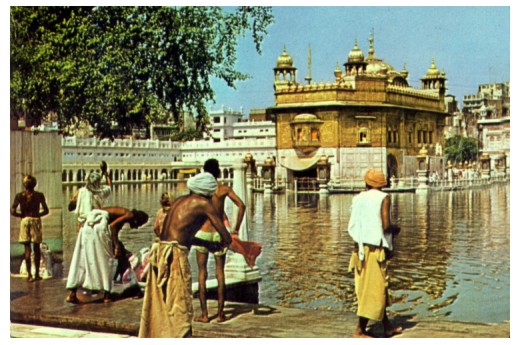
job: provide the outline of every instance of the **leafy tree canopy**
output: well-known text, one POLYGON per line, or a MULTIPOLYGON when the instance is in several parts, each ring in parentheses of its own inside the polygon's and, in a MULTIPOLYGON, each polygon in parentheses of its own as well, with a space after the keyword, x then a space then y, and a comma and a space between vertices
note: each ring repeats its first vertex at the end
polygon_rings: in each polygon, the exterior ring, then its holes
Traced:
POLYGON ((183 112, 186 110, 198 115, 196 135, 200 136, 206 128, 208 117, 205 105, 208 101, 214 101, 214 92, 210 84, 210 76, 221 79, 234 89, 236 81, 245 80, 251 76, 235 70, 237 40, 250 33, 258 53, 261 53, 261 44, 267 33, 267 28, 274 20, 270 7, 239 7, 232 13, 218 7, 10 7, 10 34, 11 78, 10 95, 11 117, 29 116, 38 122, 55 113, 62 133, 69 134, 85 121, 92 125, 98 137, 113 137, 114 123, 121 130, 129 130, 171 118, 183 129, 183 112))
POLYGON ((478 156, 478 147, 477 140, 456 135, 456 136, 447 139, 446 142, 445 151, 446 159, 455 162, 475 161, 478 156))

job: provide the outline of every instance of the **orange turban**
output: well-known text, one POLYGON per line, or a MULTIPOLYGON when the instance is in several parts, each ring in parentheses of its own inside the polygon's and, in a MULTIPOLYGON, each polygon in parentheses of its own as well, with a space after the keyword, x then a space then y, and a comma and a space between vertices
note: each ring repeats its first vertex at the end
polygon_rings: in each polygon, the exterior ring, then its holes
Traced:
POLYGON ((382 171, 374 169, 369 169, 366 173, 364 179, 366 183, 367 184, 372 187, 377 188, 381 188, 385 186, 386 186, 387 182, 384 174, 382 171))

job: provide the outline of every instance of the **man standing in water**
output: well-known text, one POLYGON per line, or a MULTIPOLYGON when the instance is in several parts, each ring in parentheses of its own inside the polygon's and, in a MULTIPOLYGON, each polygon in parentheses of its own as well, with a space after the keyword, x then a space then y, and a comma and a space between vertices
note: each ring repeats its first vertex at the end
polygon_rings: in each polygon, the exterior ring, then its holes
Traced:
POLYGON ((16 195, 10 212, 13 216, 21 218, 19 240, 25 247, 25 251, 24 255, 28 274, 27 282, 32 282, 36 280, 41 280, 39 271, 41 258, 40 245, 42 241, 42 232, 41 217, 45 216, 50 213, 43 193, 34 190, 37 183, 37 179, 30 175, 26 175, 23 179, 22 183, 25 189, 24 191, 16 195), (35 277, 32 276, 31 267, 31 241, 33 244, 35 271, 35 277), (20 207, 20 212, 16 212, 19 205, 20 207), (42 212, 39 211, 41 207, 42 212))
MULTIPOLYGON (((245 204, 236 194, 231 187, 218 182, 218 186, 216 191, 211 200, 221 220, 224 221, 225 213, 224 208, 225 204, 225 200, 228 196, 238 208, 237 219, 232 234, 238 235, 245 212, 245 204)), ((206 292, 207 294, 206 283, 208 274, 207 267, 209 252, 207 248, 200 246, 195 246, 196 252, 199 275, 198 274, 199 290, 199 297, 201 308, 201 316, 194 319, 196 321, 205 323, 209 323, 206 292)), ((225 291, 226 287, 225 282, 224 267, 226 260, 227 247, 221 251, 213 253, 215 258, 216 270, 216 276, 218 284, 218 301, 217 322, 222 322, 226 320, 224 313, 225 291)), ((207 220, 194 237, 211 242, 220 242, 221 236, 214 226, 207 220)), ((204 165, 204 171, 213 175, 217 180, 220 176, 219 160, 214 159, 208 159, 204 165)))
POLYGON ((393 248, 393 236, 399 234, 399 228, 391 224, 390 215, 390 197, 380 189, 387 184, 384 172, 377 170, 369 169, 364 178, 367 190, 354 197, 352 202, 351 215, 348 228, 349 234, 355 242, 355 250, 352 254, 348 271, 355 271, 355 289, 358 301, 358 310, 359 322, 354 333, 354 337, 361 338, 370 338, 366 328, 369 320, 382 321, 386 338, 403 332, 401 327, 394 328, 387 317, 386 309, 390 303, 388 291, 388 279, 387 274, 388 254, 393 248))
POLYGON ((231 237, 211 202, 211 198, 217 188, 217 183, 214 177, 208 173, 201 173, 188 180, 189 195, 182 196, 173 201, 164 222, 164 226, 160 234, 158 242, 153 244, 150 253, 150 266, 146 280, 146 286, 140 323, 139 337, 191 337, 191 330, 193 314, 191 279, 191 271, 188 256, 191 245, 201 245, 206 247, 212 252, 221 250, 231 244, 231 237), (195 238, 196 233, 206 221, 208 219, 221 236, 221 243, 208 242, 195 238))

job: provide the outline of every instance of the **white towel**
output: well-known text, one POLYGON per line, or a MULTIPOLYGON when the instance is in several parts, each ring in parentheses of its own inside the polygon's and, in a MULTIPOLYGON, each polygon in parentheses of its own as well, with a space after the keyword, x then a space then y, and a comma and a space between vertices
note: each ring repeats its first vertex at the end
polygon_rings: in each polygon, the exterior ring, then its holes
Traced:
POLYGON ((79 188, 77 200, 76 208, 73 212, 78 215, 78 220, 80 223, 84 223, 88 214, 93 208, 93 199, 92 192, 85 187, 79 188))
POLYGON ((217 182, 213 175, 209 173, 205 172, 196 175, 190 178, 187 182, 188 189, 193 193, 209 197, 213 195, 217 188, 217 182))

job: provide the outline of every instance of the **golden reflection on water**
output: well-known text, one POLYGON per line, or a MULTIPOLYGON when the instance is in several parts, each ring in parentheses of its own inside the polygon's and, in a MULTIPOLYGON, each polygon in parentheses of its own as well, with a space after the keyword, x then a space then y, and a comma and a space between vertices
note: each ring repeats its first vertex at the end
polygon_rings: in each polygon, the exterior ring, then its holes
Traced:
MULTIPOLYGON (((402 230, 395 243, 397 254, 390 264, 389 270, 393 304, 389 309, 389 314, 416 315, 422 318, 434 318, 473 322, 498 322, 509 319, 510 216, 509 185, 494 185, 486 188, 424 194, 392 193, 392 217, 399 222, 402 230)), ((262 243, 263 251, 257 262, 263 278, 260 284, 260 302, 266 304, 340 311, 356 311, 353 277, 347 270, 353 244, 347 232, 352 194, 324 196, 287 193, 267 196, 258 193, 251 196, 248 209, 251 221, 249 239, 262 243)), ((185 185, 160 184, 156 185, 122 185, 116 187, 109 204, 141 209, 149 213, 152 218, 144 228, 136 231, 125 227, 120 237, 131 251, 139 250, 153 241, 152 225, 162 191, 172 191, 178 196, 187 193, 185 185)), ((68 250, 73 250, 75 235, 73 215, 68 213, 66 223, 69 233, 68 250)), ((64 204, 70 196, 73 188, 64 188, 64 204)), ((197 271, 194 256, 190 255, 194 277, 197 271)), ((214 264, 210 258, 210 274, 214 264)))

